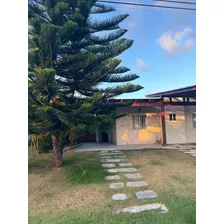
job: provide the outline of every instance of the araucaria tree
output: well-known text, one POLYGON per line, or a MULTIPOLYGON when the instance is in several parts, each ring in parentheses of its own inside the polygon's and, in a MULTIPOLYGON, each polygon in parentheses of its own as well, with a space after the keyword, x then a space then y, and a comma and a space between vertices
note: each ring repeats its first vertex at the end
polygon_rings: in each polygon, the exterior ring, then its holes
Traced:
POLYGON ((97 128, 103 125, 110 125, 116 117, 114 111, 108 108, 107 112, 102 112, 102 106, 104 101, 108 98, 114 97, 124 93, 136 92, 144 87, 128 83, 140 77, 135 74, 126 74, 130 70, 124 66, 119 66, 121 60, 116 57, 133 45, 133 40, 129 40, 121 37, 128 31, 120 28, 119 23, 129 16, 127 14, 115 16, 111 18, 103 20, 92 19, 97 18, 96 14, 107 13, 115 10, 113 7, 97 2, 97 0, 34 0, 29 2, 29 133, 34 134, 47 133, 52 135, 53 148, 56 168, 62 166, 63 137, 69 133, 74 133, 78 134, 91 127, 97 128), (102 83, 126 83, 110 87, 102 87, 102 83))

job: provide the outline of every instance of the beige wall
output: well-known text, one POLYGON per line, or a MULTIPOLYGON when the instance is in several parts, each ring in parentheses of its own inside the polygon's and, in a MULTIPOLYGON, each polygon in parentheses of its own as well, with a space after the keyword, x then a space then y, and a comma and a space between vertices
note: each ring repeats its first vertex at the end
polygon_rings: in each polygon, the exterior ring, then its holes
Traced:
POLYGON ((190 143, 195 143, 196 141, 196 127, 194 130, 193 125, 192 114, 197 111, 196 110, 196 106, 167 106, 169 107, 165 107, 166 130, 167 142, 167 144, 190 143), (169 114, 176 114, 176 121, 170 121, 169 118, 169 114))
POLYGON ((196 113, 196 106, 186 106, 184 107, 185 113, 185 122, 186 138, 186 142, 189 143, 196 143, 196 128, 193 128, 193 116, 192 118, 193 113, 196 113))
POLYGON ((167 144, 186 143, 185 121, 185 119, 184 106, 166 106, 165 109, 165 114, 166 130, 167 144), (176 120, 169 121, 169 114, 176 114, 176 120))
POLYGON ((161 122, 160 113, 160 109, 159 107, 125 107, 121 108, 117 108, 117 114, 123 113, 128 111, 129 115, 124 116, 116 120, 116 137, 117 141, 115 144, 119 145, 140 144, 154 144, 156 140, 160 140, 162 137, 161 122), (133 130, 132 125, 132 114, 146 114, 147 118, 146 119, 146 126, 145 130, 133 130), (138 108, 142 111, 139 112, 138 108))

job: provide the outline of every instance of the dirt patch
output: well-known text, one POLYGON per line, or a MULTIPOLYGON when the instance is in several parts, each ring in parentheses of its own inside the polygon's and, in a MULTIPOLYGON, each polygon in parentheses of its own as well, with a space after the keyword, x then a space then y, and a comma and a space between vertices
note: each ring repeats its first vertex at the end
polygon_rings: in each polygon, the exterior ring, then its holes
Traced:
POLYGON ((107 186, 103 185, 94 185, 75 186, 71 185, 66 182, 63 169, 56 170, 56 169, 51 172, 39 174, 29 174, 29 215, 36 215, 40 213, 61 211, 67 209, 80 209, 87 208, 92 206, 99 207, 103 207, 107 198, 106 196, 107 186))
POLYGON ((133 153, 129 152, 128 157, 133 165, 134 167, 140 164, 142 165, 138 168, 138 172, 143 175, 144 179, 150 186, 152 188, 157 192, 161 192, 165 190, 169 191, 170 190, 178 192, 182 192, 184 194, 190 194, 195 193, 195 182, 196 178, 195 161, 194 159, 174 150, 165 151, 160 151, 156 153, 149 150, 148 151, 133 153))

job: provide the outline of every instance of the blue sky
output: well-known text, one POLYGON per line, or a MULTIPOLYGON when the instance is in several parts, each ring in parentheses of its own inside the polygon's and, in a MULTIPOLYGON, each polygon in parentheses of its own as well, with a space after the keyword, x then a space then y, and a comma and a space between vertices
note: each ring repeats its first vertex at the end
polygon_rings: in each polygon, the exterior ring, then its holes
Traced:
MULTIPOLYGON (((124 36, 134 40, 134 44, 128 50, 121 54, 118 58, 122 59, 122 64, 130 68, 132 73, 137 73, 140 77, 131 83, 143 85, 144 89, 134 93, 120 95, 118 98, 144 98, 146 94, 168 90, 196 84, 196 50, 195 45, 196 33, 196 15, 195 11, 190 11, 142 7, 120 5, 110 4, 118 10, 111 13, 102 14, 101 17, 106 18, 117 14, 128 13, 130 16, 120 24, 122 28, 128 29, 128 32, 124 36)), ((192 6, 178 4, 157 2, 150 0, 124 0, 127 2, 153 4, 174 6, 183 7, 190 7, 192 6)), ((191 2, 195 2, 194 0, 190 0, 191 2)))

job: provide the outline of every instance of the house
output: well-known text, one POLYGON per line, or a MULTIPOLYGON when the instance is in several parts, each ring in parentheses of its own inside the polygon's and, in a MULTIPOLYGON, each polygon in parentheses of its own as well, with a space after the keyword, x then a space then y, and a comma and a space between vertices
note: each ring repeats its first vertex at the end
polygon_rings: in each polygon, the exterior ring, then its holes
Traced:
MULTIPOLYGON (((147 95, 145 99, 136 99, 132 105, 128 107, 123 107, 117 108, 116 114, 120 114, 124 112, 128 112, 128 115, 122 117, 117 119, 111 131, 102 133, 98 131, 96 134, 96 142, 103 142, 107 141, 117 145, 146 144, 164 144, 162 145, 171 144, 196 143, 196 85, 188 87, 162 92, 147 95)), ((111 99, 108 101, 112 103, 121 101, 125 102, 127 99, 111 99)))

